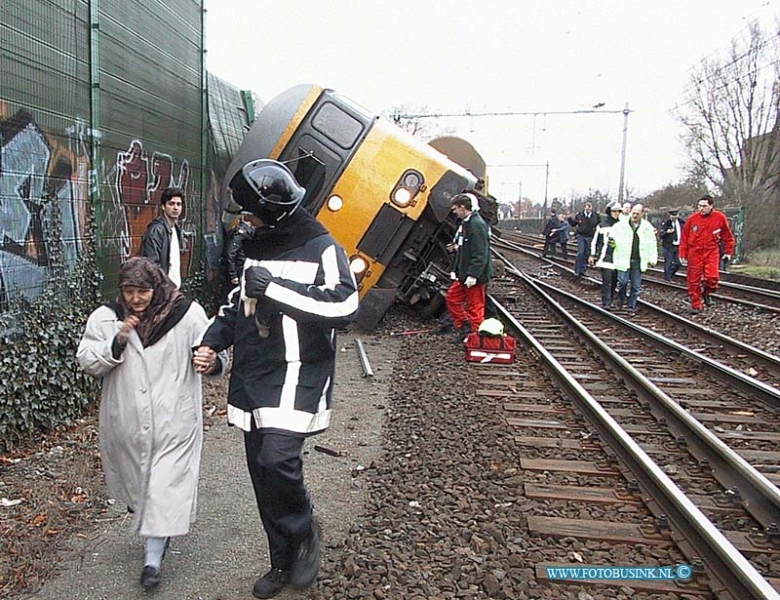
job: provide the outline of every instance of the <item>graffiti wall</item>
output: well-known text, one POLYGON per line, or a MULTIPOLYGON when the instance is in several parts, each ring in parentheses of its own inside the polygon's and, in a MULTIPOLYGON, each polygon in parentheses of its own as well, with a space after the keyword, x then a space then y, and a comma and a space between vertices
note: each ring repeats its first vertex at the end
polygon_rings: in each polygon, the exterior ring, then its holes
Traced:
MULTIPOLYGON (((123 209, 124 221, 123 239, 127 241, 123 251, 123 260, 140 252, 141 238, 149 223, 160 215, 160 202, 162 191, 169 187, 177 187, 188 191, 189 164, 186 159, 179 162, 177 171, 175 159, 167 154, 153 152, 149 157, 141 140, 133 140, 127 150, 116 154, 115 175, 111 191, 123 209)), ((191 244, 187 242, 195 235, 195 224, 188 222, 187 201, 180 219, 180 224, 185 234, 185 255, 182 259, 183 276, 189 271, 191 244)))
MULTIPOLYGON (((85 132, 85 124, 79 121, 59 132, 48 131, 38 124, 30 111, 19 110, 9 117, 0 104, 0 311, 17 310, 36 299, 53 277, 68 274, 76 264, 84 236, 94 234, 88 230, 89 186, 96 179, 98 189, 109 189, 113 210, 107 209, 104 220, 111 232, 106 238, 119 240, 119 263, 140 251, 140 240, 149 223, 159 215, 160 194, 167 187, 180 187, 186 191, 189 183, 189 164, 187 160, 177 160, 169 154, 145 151, 143 140, 134 139, 125 151, 116 152, 114 163, 107 168, 91 170, 89 141, 101 138, 98 131, 85 132)), ((188 273, 192 260, 193 238, 198 235, 198 224, 190 222, 186 208, 181 222, 185 237, 182 260, 183 276, 188 273)), ((213 246, 213 231, 207 236, 213 246)))
POLYGON ((44 3, 3 0, 0 21, 0 230, 0 320, 7 312, 20 310, 75 267, 86 246, 95 249, 104 297, 115 295, 119 265, 140 250, 142 236, 150 222, 160 214, 159 203, 163 189, 173 186, 185 189, 185 208, 181 223, 185 238, 181 264, 185 282, 216 277, 222 248, 221 198, 222 176, 246 131, 248 109, 241 91, 205 71, 202 22, 203 0, 173 0, 153 3, 104 0, 94 6, 85 0, 54 0, 44 3))
POLYGON ((8 118, 0 108, 0 309, 7 310, 34 300, 40 295, 46 282, 56 273, 69 271, 75 265, 85 228, 88 178, 88 156, 84 155, 82 146, 66 132, 57 136, 51 135, 39 126, 31 113, 21 109, 8 118))

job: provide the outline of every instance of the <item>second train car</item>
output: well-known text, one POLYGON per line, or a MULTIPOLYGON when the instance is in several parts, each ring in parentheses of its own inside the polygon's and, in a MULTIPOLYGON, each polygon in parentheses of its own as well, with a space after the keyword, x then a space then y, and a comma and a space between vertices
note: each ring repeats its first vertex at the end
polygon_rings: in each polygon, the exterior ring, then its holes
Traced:
MULTIPOLYGON (((441 304, 441 290, 448 277, 450 260, 444 248, 453 236, 450 202, 454 194, 473 189, 484 173, 475 173, 386 120, 357 105, 339 93, 313 85, 299 85, 284 92, 267 103, 261 111, 228 169, 224 181, 229 182, 238 169, 251 160, 269 158, 286 163, 306 192, 302 205, 324 225, 345 249, 360 289, 361 305, 357 320, 364 328, 373 329, 396 298, 433 314, 441 304)), ((473 164, 484 164, 469 143, 453 142, 451 137, 445 147, 457 147, 463 164, 474 169, 473 164)))

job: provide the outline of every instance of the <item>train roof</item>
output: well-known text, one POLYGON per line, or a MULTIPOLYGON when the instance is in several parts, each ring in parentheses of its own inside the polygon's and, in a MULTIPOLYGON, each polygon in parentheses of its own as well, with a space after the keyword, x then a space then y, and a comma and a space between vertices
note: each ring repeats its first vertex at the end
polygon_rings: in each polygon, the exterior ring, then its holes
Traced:
POLYGON ((448 157, 449 159, 463 167, 469 171, 478 178, 482 179, 486 179, 486 164, 484 160, 474 147, 467 141, 461 138, 453 136, 444 136, 430 140, 429 145, 448 157))

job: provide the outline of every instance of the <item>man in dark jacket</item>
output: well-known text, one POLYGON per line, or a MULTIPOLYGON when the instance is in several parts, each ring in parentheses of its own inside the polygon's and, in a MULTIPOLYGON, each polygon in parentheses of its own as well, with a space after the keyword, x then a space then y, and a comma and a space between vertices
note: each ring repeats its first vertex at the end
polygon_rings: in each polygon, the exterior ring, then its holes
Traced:
POLYGON ((228 422, 244 431, 246 456, 260 514, 269 542, 271 569, 254 583, 253 595, 258 598, 272 598, 289 585, 302 590, 315 582, 319 561, 319 533, 313 519, 313 508, 303 481, 302 448, 305 437, 323 432, 329 426, 336 351, 335 329, 344 327, 355 317, 358 307, 358 290, 344 250, 339 247, 324 227, 299 205, 306 192, 283 164, 263 158, 246 164, 229 183, 233 200, 241 206, 256 232, 242 244, 246 255, 240 288, 232 293, 229 305, 221 307, 197 351, 194 362, 208 375, 218 352, 233 345, 234 357, 228 400, 228 422))
POLYGON ((149 259, 160 267, 178 287, 181 287, 181 254, 183 247, 182 233, 178 223, 184 207, 184 190, 174 187, 164 189, 161 195, 161 206, 162 214, 150 223, 142 237, 140 255, 149 259))
POLYGON ((678 216, 678 210, 676 208, 668 210, 669 218, 662 223, 659 235, 661 240, 664 260, 664 280, 671 281, 681 265, 679 258, 679 247, 681 235, 685 220, 678 216))
POLYGON ((454 279, 446 292, 445 301, 456 331, 456 340, 461 342, 470 331, 477 331, 480 324, 484 319, 485 303, 485 287, 492 276, 492 267, 489 242, 489 233, 487 225, 477 211, 471 208, 478 206, 476 197, 468 192, 454 196, 451 202, 451 210, 462 222, 452 249, 456 252, 454 264, 454 279))
POLYGON ((559 224, 558 216, 554 210, 550 212, 550 217, 546 223, 543 230, 544 246, 541 257, 546 258, 548 255, 555 256, 555 247, 558 241, 557 231, 559 224))
POLYGON ((586 273, 592 240, 597 227, 600 221, 600 216, 593 211, 593 207, 591 202, 586 202, 583 211, 568 219, 569 223, 576 228, 575 232, 577 243, 577 254, 575 259, 574 272, 577 277, 581 276, 586 273))
POLYGON ((231 290, 239 284, 240 280, 240 276, 243 270, 245 255, 242 244, 244 240, 251 238, 254 232, 253 227, 242 217, 234 227, 227 233, 223 247, 223 254, 221 258, 222 269, 222 273, 225 280, 222 297, 229 296, 231 290))

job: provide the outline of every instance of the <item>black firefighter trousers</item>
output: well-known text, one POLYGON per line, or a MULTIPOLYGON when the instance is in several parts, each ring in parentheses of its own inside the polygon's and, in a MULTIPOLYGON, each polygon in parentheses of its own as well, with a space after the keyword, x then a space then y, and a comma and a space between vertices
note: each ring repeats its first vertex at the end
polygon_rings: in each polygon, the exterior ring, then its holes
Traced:
POLYGON ((287 570, 291 569, 298 546, 306 537, 312 525, 312 506, 303 481, 302 449, 305 438, 282 434, 265 432, 253 428, 251 432, 244 432, 247 461, 262 522, 268 538, 271 566, 278 569, 287 570))

